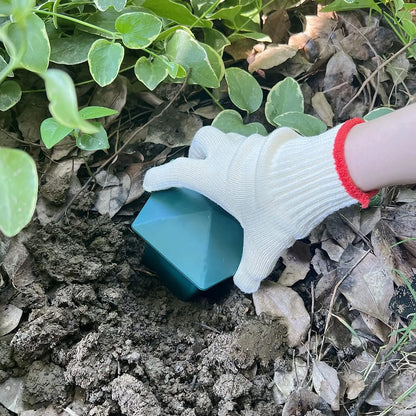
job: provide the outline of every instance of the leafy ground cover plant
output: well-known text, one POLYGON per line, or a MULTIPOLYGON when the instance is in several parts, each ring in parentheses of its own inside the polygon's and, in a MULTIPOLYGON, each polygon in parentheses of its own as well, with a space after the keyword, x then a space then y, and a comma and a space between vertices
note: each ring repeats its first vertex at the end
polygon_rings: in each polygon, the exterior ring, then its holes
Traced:
MULTIPOLYGON (((327 127, 324 122, 316 117, 304 113, 304 98, 299 83, 294 79, 290 77, 286 78, 275 84, 268 94, 265 106, 265 115, 267 120, 272 126, 277 127, 285 126, 292 128, 301 134, 307 136, 312 136, 317 135, 325 131, 327 127)), ((263 93, 256 79, 248 73, 238 68, 227 68, 225 77, 227 81, 229 96, 232 102, 240 109, 247 112, 247 114, 253 113, 259 109, 263 99, 263 93)), ((259 123, 254 123, 244 124, 241 116, 236 110, 223 110, 214 120, 212 125, 225 132, 237 132, 244 135, 249 135, 255 133, 267 135, 267 131, 263 125, 259 123)))
MULTIPOLYGON (((102 110, 78 110, 77 99, 73 81, 67 73, 60 69, 49 69, 51 64, 71 66, 87 62, 92 80, 101 86, 110 85, 121 71, 133 69, 136 76, 149 90, 154 90, 162 81, 181 82, 187 77, 187 83, 212 88, 219 86, 225 72, 222 54, 224 47, 234 41, 246 37, 261 40, 270 40, 260 32, 259 12, 263 6, 261 0, 193 1, 182 3, 169 0, 96 0, 90 3, 55 1, 38 2, 34 0, 8 1, 0 3, 0 40, 3 44, 0 50, 0 110, 5 111, 16 105, 23 95, 17 71, 21 69, 32 72, 43 78, 52 116, 43 123, 41 134, 46 147, 50 148, 68 134, 75 135, 77 146, 84 150, 106 149, 109 145, 106 134, 101 125, 86 120, 109 114, 102 110), (213 22, 220 19, 225 30, 221 31, 214 28, 213 22), (123 62, 129 53, 128 64, 123 62)), ((29 163, 28 169, 17 172, 19 180, 32 184, 17 200, 12 186, 3 190, 5 210, 11 214, 0 219, 0 229, 8 236, 15 235, 29 220, 33 214, 37 193, 37 179, 33 161, 19 153, 1 148, 2 157, 1 174, 6 177, 19 164, 29 163), (17 205, 26 215, 15 215, 17 205)))

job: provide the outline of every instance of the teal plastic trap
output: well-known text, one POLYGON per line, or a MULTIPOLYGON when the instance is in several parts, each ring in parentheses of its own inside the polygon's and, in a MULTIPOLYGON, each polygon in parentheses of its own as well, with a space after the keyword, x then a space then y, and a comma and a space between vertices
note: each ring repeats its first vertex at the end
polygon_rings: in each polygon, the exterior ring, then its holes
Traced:
POLYGON ((157 273, 164 284, 180 299, 187 300, 200 291, 205 291, 234 275, 241 260, 243 243, 243 231, 237 220, 212 201, 200 194, 190 190, 181 188, 174 188, 153 193, 131 226, 146 242, 146 247, 141 261, 150 269, 157 273))

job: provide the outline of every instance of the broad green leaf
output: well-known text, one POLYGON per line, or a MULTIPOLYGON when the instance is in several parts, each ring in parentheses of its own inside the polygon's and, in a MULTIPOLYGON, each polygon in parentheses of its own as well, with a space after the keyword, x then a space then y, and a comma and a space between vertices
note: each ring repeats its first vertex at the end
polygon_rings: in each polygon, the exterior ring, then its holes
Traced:
POLYGON ((271 90, 268 95, 265 107, 265 114, 268 121, 275 126, 274 119, 281 114, 289 112, 298 112, 303 113, 304 109, 304 101, 301 89, 297 81, 290 77, 288 77, 277 83, 271 90))
POLYGON ((113 115, 118 113, 119 112, 110 108, 99 106, 89 106, 83 108, 79 111, 79 115, 84 119, 88 120, 91 119, 95 119, 108 116, 113 115))
POLYGON ((108 137, 106 132, 104 128, 100 123, 96 122, 92 122, 99 132, 92 134, 87 134, 85 133, 76 138, 76 145, 82 150, 88 151, 92 151, 108 149, 109 147, 108 137))
MULTIPOLYGON (((20 23, 24 22, 27 18, 32 12, 35 5, 35 0, 12 0, 11 3, 12 7, 11 11, 12 19, 15 22, 20 23)), ((6 1, 6 5, 10 2, 6 1)), ((4 0, 1 0, 2 4, 4 0)))
POLYGON ((33 72, 40 73, 45 72, 49 64, 50 46, 44 23, 42 19, 34 14, 32 14, 26 17, 24 24, 13 23, 8 26, 8 36, 10 40, 14 45, 18 54, 21 55, 20 60, 16 62, 16 67, 21 67, 33 72))
POLYGON ((245 136, 249 136, 253 134, 259 134, 265 136, 268 134, 265 128, 262 124, 256 122, 248 124, 244 124, 242 118, 240 114, 234 110, 224 110, 216 116, 212 123, 212 126, 217 128, 225 133, 230 133, 232 132, 244 135, 245 136))
POLYGON ((302 112, 288 112, 283 114, 279 115, 273 120, 273 124, 282 127, 289 127, 296 131, 302 135, 307 137, 318 135, 326 131, 327 127, 324 122, 317 118, 302 112))
POLYGON ((47 118, 41 123, 40 130, 42 140, 46 147, 49 149, 58 143, 67 136, 74 130, 69 127, 63 126, 57 122, 54 118, 47 118))
POLYGON ((26 153, 18 149, 13 149, 0 147, 0 230, 8 237, 12 237, 22 230, 30 221, 34 212, 36 205, 38 185, 38 180, 36 166, 32 158, 26 153))
POLYGON ((234 42, 241 39, 253 39, 259 42, 272 42, 272 39, 267 35, 262 33, 256 32, 242 32, 238 33, 235 33, 231 34, 228 38, 230 42, 234 42))
POLYGON ((207 27, 212 27, 212 22, 205 20, 200 20, 190 12, 190 10, 183 4, 170 0, 145 0, 142 5, 152 11, 159 16, 173 21, 186 26, 207 27))
POLYGON ((135 65, 134 70, 136 77, 150 90, 154 90, 168 75, 169 71, 167 65, 160 59, 154 59, 151 61, 145 57, 140 57, 137 61, 135 65))
POLYGON ((18 101, 19 103, 22 93, 20 86, 17 82, 13 81, 4 81, 0 86, 0 111, 5 111, 9 109, 14 106, 18 101))
POLYGON ((49 109, 56 121, 64 126, 82 130, 83 132, 92 134, 98 131, 95 126, 81 118, 78 112, 77 103, 77 98, 74 85, 69 75, 63 71, 56 69, 49 69, 46 73, 42 75, 44 79, 48 98, 50 102, 49 109))
POLYGON ((225 74, 225 69, 223 60, 221 56, 210 46, 204 43, 199 42, 199 45, 203 47, 207 55, 209 63, 213 70, 218 80, 221 81, 223 78, 225 74))
POLYGON ((381 107, 371 111, 363 117, 365 121, 369 121, 380 117, 384 115, 388 114, 395 111, 393 109, 386 107, 381 107))
POLYGON ((354 0, 350 1, 342 0, 335 0, 335 1, 326 6, 321 10, 322 12, 339 11, 347 11, 359 9, 365 9, 367 8, 375 10, 381 13, 381 9, 374 0, 354 0))
POLYGON ((117 76, 124 56, 124 48, 121 44, 109 41, 105 39, 97 39, 91 47, 88 56, 88 62, 91 74, 94 80, 102 87, 111 84, 117 76))
POLYGON ((187 32, 183 30, 177 30, 167 44, 166 49, 166 56, 171 60, 181 65, 187 71, 191 70, 188 80, 189 84, 197 84, 206 87, 216 88, 219 87, 219 80, 208 58, 208 55, 204 48, 187 32))
POLYGON ((0 3, 0 16, 9 16, 12 12, 12 5, 11 0, 1 0, 0 3))
POLYGON ((237 107, 250 113, 255 112, 260 107, 263 98, 263 94, 260 86, 254 76, 239 68, 228 68, 225 72, 225 77, 227 82, 229 95, 231 100, 237 107))
POLYGON ((235 18, 241 13, 242 6, 240 5, 233 5, 229 6, 228 3, 223 3, 224 7, 219 8, 214 11, 213 13, 208 14, 208 17, 213 20, 216 19, 228 20, 232 22, 234 22, 235 18))
POLYGON ((219 3, 219 1, 217 0, 191 0, 191 4, 194 12, 195 13, 199 16, 200 16, 208 11, 215 3, 219 3))
POLYGON ((85 62, 88 60, 88 53, 93 43, 99 38, 95 35, 83 32, 67 37, 59 37, 51 38, 49 35, 51 50, 50 61, 61 64, 68 65, 73 65, 85 62))
POLYGON ((162 27, 162 21, 152 14, 141 12, 136 12, 134 13, 129 13, 121 15, 115 22, 116 29, 121 33, 123 42, 128 48, 135 49, 141 49, 148 46, 156 39, 160 32, 162 27))
POLYGON ((100 11, 104 11, 108 9, 109 7, 113 7, 116 11, 120 11, 119 12, 123 10, 126 4, 126 0, 94 0, 94 2, 96 6, 100 11))
POLYGON ((202 29, 204 36, 204 43, 207 44, 213 48, 216 52, 222 56, 223 51, 226 46, 230 44, 230 42, 224 34, 219 31, 215 29, 209 28, 204 28, 202 29))

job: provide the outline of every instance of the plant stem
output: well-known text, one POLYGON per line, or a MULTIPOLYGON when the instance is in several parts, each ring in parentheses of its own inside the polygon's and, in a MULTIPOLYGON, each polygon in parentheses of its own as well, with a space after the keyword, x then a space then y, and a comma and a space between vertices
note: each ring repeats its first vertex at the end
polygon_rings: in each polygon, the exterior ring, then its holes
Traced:
POLYGON ((220 1, 221 0, 216 0, 216 2, 211 5, 195 22, 191 25, 188 27, 191 29, 203 19, 205 18, 208 13, 209 13, 217 7, 220 1))
POLYGON ((41 10, 36 10, 35 8, 34 12, 40 14, 51 16, 64 19, 89 28, 99 32, 112 38, 113 39, 117 39, 121 37, 115 32, 110 31, 98 26, 88 23, 72 17, 63 14, 41 10))
POLYGON ((219 108, 223 111, 225 110, 223 106, 221 105, 217 99, 206 87, 202 87, 204 90, 210 97, 219 108))

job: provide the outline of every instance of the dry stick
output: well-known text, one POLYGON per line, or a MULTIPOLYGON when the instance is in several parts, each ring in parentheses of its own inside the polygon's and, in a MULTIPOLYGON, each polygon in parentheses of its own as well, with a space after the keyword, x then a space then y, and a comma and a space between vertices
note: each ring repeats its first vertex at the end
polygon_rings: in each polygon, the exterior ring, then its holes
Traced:
POLYGON ((414 39, 408 43, 404 46, 398 51, 385 61, 373 71, 373 72, 363 83, 357 92, 343 108, 340 113, 340 117, 346 109, 361 93, 367 85, 378 73, 378 72, 391 62, 394 59, 409 48, 411 46, 415 43, 416 43, 416 39, 414 39))
POLYGON ((401 348, 401 351, 395 352, 389 360, 383 364, 377 374, 366 387, 360 395, 360 396, 352 407, 348 411, 350 416, 357 416, 360 408, 368 397, 383 379, 384 379, 391 367, 393 362, 399 359, 402 351, 405 352, 413 352, 416 348, 416 339, 401 348))
POLYGON ((324 344, 325 338, 325 334, 328 329, 332 314, 332 312, 334 305, 336 297, 337 291, 340 286, 343 282, 352 272, 359 264, 371 251, 372 250, 367 250, 358 260, 345 274, 335 286, 332 294, 329 306, 328 313, 324 330, 324 334, 321 345, 321 349, 319 355, 319 359, 322 359, 322 349, 324 344))
MULTIPOLYGON (((133 138, 141 131, 147 127, 151 124, 157 119, 161 117, 172 105, 185 88, 190 74, 189 70, 188 73, 180 89, 176 92, 174 96, 162 110, 156 115, 149 120, 143 125, 138 128, 131 131, 124 143, 117 151, 104 162, 101 165, 94 173, 95 176, 105 168, 109 164, 114 161, 118 155, 122 152, 133 138)), ((73 196, 64 209, 61 214, 57 217, 56 222, 61 221, 63 217, 66 213, 69 208, 80 194, 84 192, 87 187, 91 182, 94 178, 94 176, 90 176, 88 179, 78 192, 73 196)))

